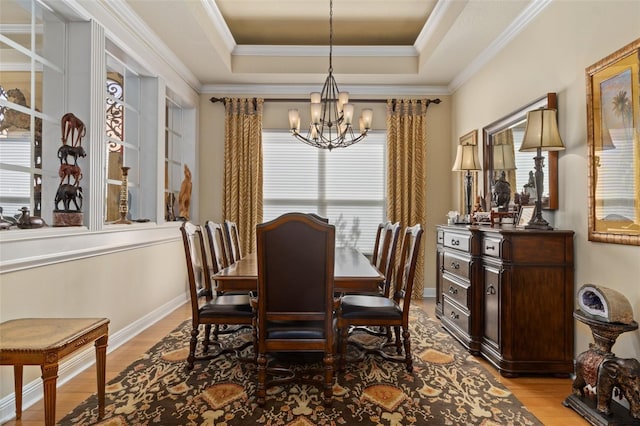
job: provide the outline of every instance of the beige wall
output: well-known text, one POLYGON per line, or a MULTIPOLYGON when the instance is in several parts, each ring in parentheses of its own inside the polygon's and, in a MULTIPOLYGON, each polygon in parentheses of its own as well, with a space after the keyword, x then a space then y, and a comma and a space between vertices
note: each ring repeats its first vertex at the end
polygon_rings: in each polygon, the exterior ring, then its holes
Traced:
MULTIPOLYGON (((2 274, 0 298, 0 320, 30 317, 108 317, 111 321, 109 327, 110 335, 114 334, 186 292, 186 271, 182 241, 177 237, 176 241, 138 249, 122 251, 105 255, 2 274)), ((13 392, 13 369, 3 367, 0 371, 0 399, 13 392)), ((24 384, 38 379, 41 373, 39 367, 25 367, 24 384)))
MULTIPOLYGON (((452 162, 450 155, 450 96, 428 96, 429 99, 439 97, 442 101, 439 105, 431 104, 427 112, 427 188, 426 207, 427 219, 425 233, 425 289, 430 289, 435 295, 435 246, 436 242, 435 225, 443 222, 445 216, 451 205, 450 171, 452 162)), ((200 183, 200 217, 204 220, 210 219, 217 221, 222 220, 223 163, 224 155, 224 107, 222 103, 210 103, 211 94, 201 95, 200 112, 200 147, 199 151, 200 183)), ((309 107, 307 103, 292 104, 275 102, 267 102, 263 109, 263 129, 282 129, 288 126, 287 110, 295 106, 303 115, 309 107)), ((386 104, 376 103, 366 104, 358 104, 356 114, 362 107, 371 107, 374 111, 373 129, 386 130, 386 104)), ((307 93, 296 97, 308 97, 307 93)))
MULTIPOLYGON (((561 152, 559 158, 559 186, 560 208, 555 214, 544 214, 558 228, 575 230, 575 290, 587 282, 612 288, 625 294, 632 304, 637 321, 640 316, 640 247, 589 242, 587 236, 587 150, 585 68, 634 40, 640 36, 640 1, 554 1, 548 6, 520 35, 454 94, 452 102, 452 131, 454 139, 473 129, 480 129, 525 104, 550 92, 558 93, 560 131, 567 149, 561 152)), ((623 334, 613 349, 618 356, 639 358, 640 352, 640 331, 623 334)), ((576 354, 586 350, 592 339, 589 328, 581 323, 576 323, 576 354)))

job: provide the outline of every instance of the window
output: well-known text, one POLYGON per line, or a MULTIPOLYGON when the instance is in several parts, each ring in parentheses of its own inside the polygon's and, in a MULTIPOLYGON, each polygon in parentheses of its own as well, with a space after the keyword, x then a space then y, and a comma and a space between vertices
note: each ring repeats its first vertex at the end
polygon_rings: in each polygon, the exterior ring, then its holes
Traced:
POLYGON ((140 114, 140 78, 138 74, 107 52, 106 118, 105 141, 107 145, 107 179, 105 213, 105 222, 111 222, 120 218, 119 209, 120 195, 123 177, 123 167, 129 167, 128 174, 128 218, 139 218, 141 209, 140 182, 139 172, 140 166, 140 136, 139 132, 140 114))
POLYGON ((5 216, 15 216, 21 207, 28 207, 32 215, 41 216, 43 212, 52 210, 53 196, 49 202, 48 193, 55 192, 58 183, 56 151, 59 146, 59 122, 56 118, 62 105, 64 86, 63 82, 64 70, 63 66, 65 25, 59 18, 34 0, 28 1, 3 0, 0 30, 0 50, 2 57, 0 68, 0 205, 5 216), (56 137, 42 137, 52 131, 57 126, 56 137), (46 194, 43 198, 43 186, 48 186, 46 194), (46 208, 41 205, 44 199, 47 204, 46 208))
POLYGON ((182 157, 184 148, 182 131, 183 121, 183 109, 167 94, 165 108, 165 174, 164 191, 165 213, 165 220, 170 221, 174 220, 178 213, 178 207, 177 203, 180 187, 183 177, 182 165, 183 161, 182 157))
POLYGON ((370 132, 366 139, 347 148, 328 151, 315 148, 296 141, 287 131, 264 131, 263 136, 263 187, 264 220, 268 221, 284 213, 293 211, 314 212, 329 219, 336 227, 336 246, 353 246, 364 252, 372 252, 377 226, 386 216, 386 136, 384 132, 370 132))

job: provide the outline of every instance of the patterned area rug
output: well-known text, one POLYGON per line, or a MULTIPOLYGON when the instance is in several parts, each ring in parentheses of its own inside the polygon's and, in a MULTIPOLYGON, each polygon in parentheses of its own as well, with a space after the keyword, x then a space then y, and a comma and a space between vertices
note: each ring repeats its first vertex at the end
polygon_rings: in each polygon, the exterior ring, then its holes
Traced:
MULTIPOLYGON (((97 417, 97 397, 93 395, 64 418, 60 425, 252 425, 256 424, 297 426, 370 424, 375 425, 542 425, 539 421, 504 387, 451 337, 442 330, 438 321, 429 319, 419 308, 411 311, 411 334, 414 370, 413 374, 407 374, 404 364, 392 363, 368 354, 362 362, 348 363, 344 372, 338 374, 334 387, 334 403, 328 408, 323 406, 320 390, 311 385, 295 384, 269 388, 265 408, 259 408, 255 402, 256 374, 254 365, 237 361, 232 355, 209 362, 198 362, 189 374, 185 369, 191 320, 186 321, 115 378, 107 384, 106 413, 101 422, 97 417)), ((250 339, 250 333, 241 332, 228 339, 250 339)), ((370 339, 370 335, 362 334, 360 340, 370 339)))

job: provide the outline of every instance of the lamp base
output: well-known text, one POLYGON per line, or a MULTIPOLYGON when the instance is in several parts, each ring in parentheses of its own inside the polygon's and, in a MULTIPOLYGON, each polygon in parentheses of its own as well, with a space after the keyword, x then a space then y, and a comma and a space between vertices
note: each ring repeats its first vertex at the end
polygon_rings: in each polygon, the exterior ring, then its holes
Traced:
POLYGON ((541 217, 534 217, 526 226, 525 224, 525 229, 551 230, 555 229, 551 226, 550 226, 548 222, 541 217))

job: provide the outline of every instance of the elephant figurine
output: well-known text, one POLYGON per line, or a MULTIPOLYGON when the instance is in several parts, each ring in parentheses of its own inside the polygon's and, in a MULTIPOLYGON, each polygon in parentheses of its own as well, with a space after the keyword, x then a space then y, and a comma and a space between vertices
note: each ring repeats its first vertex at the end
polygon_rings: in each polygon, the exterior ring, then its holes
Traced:
POLYGON ((56 210, 60 210, 58 206, 61 201, 64 207, 62 211, 70 211, 70 205, 72 201, 75 206, 75 211, 80 212, 82 205, 82 188, 78 186, 71 184, 61 184, 58 189, 55 198, 55 202, 56 210))
POLYGON ((632 358, 626 359, 613 357, 603 361, 598 370, 597 393, 597 410, 606 415, 611 414, 610 406, 614 385, 619 388, 629 403, 631 416, 636 419, 640 419, 640 362, 636 359, 632 358))

